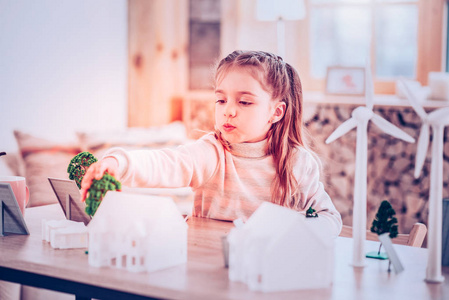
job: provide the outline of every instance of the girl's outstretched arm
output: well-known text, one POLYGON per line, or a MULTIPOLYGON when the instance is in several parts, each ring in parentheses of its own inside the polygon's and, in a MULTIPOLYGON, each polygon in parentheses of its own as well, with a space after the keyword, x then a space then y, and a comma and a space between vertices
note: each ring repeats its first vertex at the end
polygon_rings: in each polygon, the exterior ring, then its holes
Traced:
POLYGON ((122 184, 129 187, 149 187, 166 188, 191 187, 196 188, 200 186, 211 177, 216 170, 219 158, 219 152, 218 147, 223 147, 216 140, 207 135, 199 140, 189 144, 180 146, 175 149, 145 150, 126 151, 120 148, 111 148, 105 155, 106 158, 113 157, 118 161, 117 176, 122 184))

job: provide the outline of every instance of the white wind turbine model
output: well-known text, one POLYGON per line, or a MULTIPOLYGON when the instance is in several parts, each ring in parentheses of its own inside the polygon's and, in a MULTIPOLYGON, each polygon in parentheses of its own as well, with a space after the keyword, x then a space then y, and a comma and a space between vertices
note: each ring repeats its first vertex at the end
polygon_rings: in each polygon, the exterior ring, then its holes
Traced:
POLYGON ((433 134, 433 143, 431 153, 432 157, 431 164, 429 200, 428 240, 428 262, 426 272, 426 281, 430 282, 439 283, 445 281, 441 271, 442 257, 442 211, 443 169, 443 143, 444 127, 449 125, 449 107, 437 109, 428 114, 419 103, 418 97, 414 96, 420 92, 410 87, 404 80, 401 80, 406 95, 415 111, 422 120, 422 125, 418 143, 414 177, 418 178, 422 169, 427 153, 429 141, 429 127, 432 126, 433 134))
POLYGON ((354 185, 353 216, 353 226, 352 230, 353 236, 353 260, 352 265, 356 267, 362 267, 365 265, 364 242, 366 238, 367 200, 367 153, 368 149, 367 136, 367 127, 370 120, 379 128, 386 133, 411 143, 415 141, 412 137, 391 123, 379 116, 373 113, 374 99, 374 93, 373 84, 369 59, 367 59, 365 71, 365 96, 367 105, 358 107, 352 111, 352 117, 344 122, 327 138, 326 143, 328 144, 342 136, 357 126, 356 157, 356 165, 354 185))

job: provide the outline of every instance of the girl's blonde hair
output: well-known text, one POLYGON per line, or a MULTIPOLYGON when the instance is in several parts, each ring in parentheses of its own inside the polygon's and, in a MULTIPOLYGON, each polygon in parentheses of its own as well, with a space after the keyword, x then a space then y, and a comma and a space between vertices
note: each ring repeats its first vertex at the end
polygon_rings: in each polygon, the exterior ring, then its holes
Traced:
MULTIPOLYGON (((285 112, 283 118, 272 125, 268 133, 268 154, 272 154, 275 164, 276 172, 276 176, 272 186, 272 202, 292 208, 298 207, 300 199, 295 193, 297 189, 298 184, 293 173, 293 157, 297 147, 306 147, 303 137, 302 105, 303 101, 301 81, 297 72, 292 66, 284 62, 281 57, 275 55, 267 52, 259 51, 235 51, 220 61, 216 69, 215 78, 215 82, 219 82, 222 78, 230 69, 237 68, 244 68, 272 95, 272 99, 281 101, 286 104, 285 112)), ((217 137, 227 149, 230 145, 221 138, 221 134, 216 130, 217 137)))

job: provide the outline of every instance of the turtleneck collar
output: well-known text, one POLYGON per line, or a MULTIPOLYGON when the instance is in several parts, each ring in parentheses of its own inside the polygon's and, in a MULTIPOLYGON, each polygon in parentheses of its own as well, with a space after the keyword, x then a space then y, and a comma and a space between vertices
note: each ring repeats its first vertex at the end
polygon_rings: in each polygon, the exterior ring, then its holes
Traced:
POLYGON ((268 151, 268 139, 266 139, 259 142, 251 143, 242 143, 230 144, 229 149, 230 147, 230 153, 235 156, 251 158, 261 158, 268 155, 267 153, 268 151))

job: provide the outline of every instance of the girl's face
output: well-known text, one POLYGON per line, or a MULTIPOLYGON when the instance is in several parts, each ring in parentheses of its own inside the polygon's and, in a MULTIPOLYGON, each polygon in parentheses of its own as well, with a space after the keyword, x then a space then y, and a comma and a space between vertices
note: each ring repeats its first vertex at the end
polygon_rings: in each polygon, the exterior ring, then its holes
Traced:
POLYGON ((221 79, 217 84, 215 92, 216 96, 215 117, 215 123, 216 127, 221 133, 223 138, 230 143, 258 142, 266 138, 272 123, 279 121, 283 115, 285 107, 285 103, 273 100, 270 93, 263 89, 259 81, 248 72, 240 68, 229 70, 221 79))

